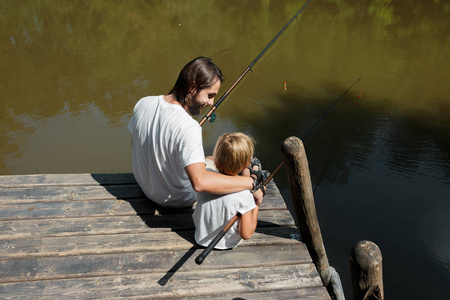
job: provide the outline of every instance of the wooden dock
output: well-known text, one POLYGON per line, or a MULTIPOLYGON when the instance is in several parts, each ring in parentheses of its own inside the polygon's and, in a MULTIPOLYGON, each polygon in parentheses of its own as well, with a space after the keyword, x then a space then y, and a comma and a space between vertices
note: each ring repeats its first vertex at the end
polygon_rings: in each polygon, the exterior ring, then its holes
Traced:
POLYGON ((62 175, 42 175, 0 176, 0 299, 99 299, 125 298, 129 299, 170 298, 227 299, 331 299, 324 287, 305 245, 298 239, 299 233, 276 185, 272 181, 268 186, 268 191, 260 210, 258 227, 253 237, 232 250, 211 252, 202 265, 198 265, 193 261, 203 250, 194 244, 193 234, 192 209, 170 211, 154 205, 144 195, 131 174, 66 174, 62 175))

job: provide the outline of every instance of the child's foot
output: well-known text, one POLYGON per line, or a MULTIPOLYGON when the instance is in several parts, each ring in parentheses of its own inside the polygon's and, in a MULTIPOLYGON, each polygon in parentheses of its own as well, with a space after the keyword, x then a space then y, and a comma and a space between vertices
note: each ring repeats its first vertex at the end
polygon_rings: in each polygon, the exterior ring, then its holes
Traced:
POLYGON ((262 166, 258 158, 254 157, 253 156, 251 163, 251 168, 253 169, 254 166, 257 166, 259 171, 260 170, 261 170, 263 177, 263 181, 265 182, 270 175, 270 172, 262 169, 262 166))

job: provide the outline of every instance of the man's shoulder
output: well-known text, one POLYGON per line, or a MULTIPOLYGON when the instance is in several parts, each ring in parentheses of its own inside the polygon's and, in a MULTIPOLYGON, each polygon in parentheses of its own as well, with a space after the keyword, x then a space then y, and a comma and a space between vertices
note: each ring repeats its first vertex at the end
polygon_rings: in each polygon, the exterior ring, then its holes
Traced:
POLYGON ((157 95, 159 96, 146 96, 142 98, 137 102, 136 106, 140 105, 144 105, 154 103, 157 101, 159 101, 163 96, 161 95, 157 95))

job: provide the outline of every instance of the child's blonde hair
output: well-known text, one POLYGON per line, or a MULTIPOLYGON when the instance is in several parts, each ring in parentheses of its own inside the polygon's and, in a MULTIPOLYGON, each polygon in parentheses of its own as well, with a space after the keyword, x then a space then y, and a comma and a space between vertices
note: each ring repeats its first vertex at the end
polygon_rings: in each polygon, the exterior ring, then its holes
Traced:
POLYGON ((250 164, 254 151, 254 143, 252 138, 240 132, 236 132, 234 133, 228 133, 221 135, 216 143, 213 154, 215 164, 218 171, 224 174, 231 175, 236 175, 241 172, 244 168, 250 164))

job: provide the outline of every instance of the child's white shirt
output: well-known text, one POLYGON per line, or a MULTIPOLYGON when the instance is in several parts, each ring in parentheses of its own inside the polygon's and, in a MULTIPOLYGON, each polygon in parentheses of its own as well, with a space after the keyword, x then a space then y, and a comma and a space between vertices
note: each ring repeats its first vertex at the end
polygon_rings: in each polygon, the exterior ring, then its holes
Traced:
MULTIPOLYGON (((198 244, 207 247, 215 237, 235 214, 239 212, 242 216, 256 207, 253 196, 249 190, 245 190, 240 192, 225 195, 205 193, 198 193, 197 205, 193 214, 193 220, 196 228, 195 233, 195 239, 198 244)), ((225 236, 221 239, 215 247, 215 249, 227 249, 235 247, 242 241, 239 231, 240 219, 229 230, 225 236)))

